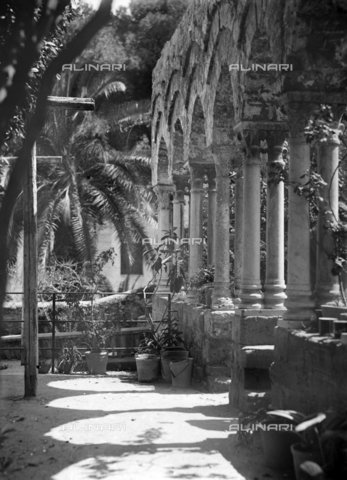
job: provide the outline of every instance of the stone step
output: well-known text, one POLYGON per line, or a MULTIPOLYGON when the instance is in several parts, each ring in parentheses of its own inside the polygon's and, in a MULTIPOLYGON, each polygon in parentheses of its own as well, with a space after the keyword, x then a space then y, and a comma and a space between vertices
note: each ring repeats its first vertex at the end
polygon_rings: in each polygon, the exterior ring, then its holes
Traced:
POLYGON ((241 366, 244 368, 249 368, 268 369, 273 361, 274 353, 274 345, 256 345, 252 346, 246 346, 241 349, 241 366))

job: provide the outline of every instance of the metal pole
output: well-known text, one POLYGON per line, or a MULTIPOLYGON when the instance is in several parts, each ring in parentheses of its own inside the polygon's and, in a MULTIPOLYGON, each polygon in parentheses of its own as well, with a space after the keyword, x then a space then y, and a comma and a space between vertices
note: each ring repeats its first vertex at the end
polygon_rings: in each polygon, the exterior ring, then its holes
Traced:
POLYGON ((171 294, 168 294, 168 330, 169 338, 171 335, 171 294))
POLYGON ((52 306, 52 367, 51 367, 53 375, 55 372, 55 325, 56 305, 56 295, 57 294, 53 293, 52 306))

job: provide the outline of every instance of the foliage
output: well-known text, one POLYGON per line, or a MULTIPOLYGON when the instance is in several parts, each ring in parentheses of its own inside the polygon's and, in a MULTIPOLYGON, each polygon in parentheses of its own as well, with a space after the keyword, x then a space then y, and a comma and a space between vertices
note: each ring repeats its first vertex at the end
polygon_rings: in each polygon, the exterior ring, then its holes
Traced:
POLYGON ((167 286, 170 286, 170 291, 172 296, 180 292, 186 281, 187 260, 188 256, 186 244, 181 244, 181 242, 175 231, 178 228, 174 227, 173 229, 165 230, 160 242, 154 249, 145 250, 144 255, 150 258, 151 265, 154 275, 153 282, 159 273, 159 283, 161 278, 163 269, 168 275, 167 286))
POLYGON ((275 424, 280 419, 282 423, 288 423, 291 425, 298 425, 305 417, 305 415, 299 412, 291 410, 276 410, 268 411, 262 408, 254 412, 248 411, 239 413, 239 427, 236 439, 238 443, 250 447, 253 443, 254 435, 257 431, 257 426, 269 421, 273 421, 275 424))
MULTIPOLYGON (((69 24, 75 17, 75 11, 71 6, 70 1, 58 0, 55 13, 57 21, 52 22, 44 37, 41 29, 45 28, 43 20, 45 16, 43 12, 44 2, 38 4, 31 2, 25 6, 18 2, 11 0, 1 1, 0 14, 0 65, 18 65, 18 73, 21 77, 23 89, 17 96, 13 114, 9 115, 9 121, 6 130, 4 143, 0 141, 2 154, 6 153, 10 147, 21 142, 24 136, 25 125, 28 115, 32 113, 35 107, 37 94, 40 87, 43 74, 51 61, 61 50, 63 46, 63 40, 69 24), (31 45, 29 39, 33 38, 36 31, 37 40, 42 44, 36 49, 31 45), (19 35, 19 29, 24 27, 28 35, 23 43, 23 36, 19 35)), ((5 69, 2 69, 0 81, 0 89, 6 80, 5 69)))
MULTIPOLYGON (((144 339, 140 343, 137 350, 137 353, 147 353, 160 354, 160 352, 166 348, 171 347, 180 346, 185 346, 181 331, 179 331, 177 319, 172 319, 166 327, 161 328, 161 323, 157 329, 157 330, 152 329, 151 335, 144 334, 144 339)), ((167 321, 167 317, 164 317, 160 323, 167 321)))
MULTIPOLYGON (((325 198, 322 189, 328 186, 320 174, 311 169, 299 178, 303 179, 308 178, 305 183, 296 182, 293 186, 294 192, 308 200, 313 208, 316 215, 320 213, 321 217, 325 219, 325 227, 332 237, 334 244, 334 252, 327 252, 328 257, 333 263, 331 271, 332 275, 339 277, 340 292, 344 305, 347 306, 342 277, 342 272, 347 270, 347 224, 344 214, 341 220, 337 218, 331 208, 329 200, 325 198)), ((341 141, 343 146, 345 141, 343 133, 345 129, 343 124, 337 125, 334 121, 333 109, 331 105, 321 105, 320 108, 309 122, 305 130, 306 140, 310 143, 315 142, 319 143, 326 142, 331 135, 337 135, 341 141)), ((337 175, 343 168, 343 164, 346 163, 347 153, 342 153, 338 166, 333 175, 337 175)), ((340 183, 340 190, 347 186, 346 182, 340 183)), ((345 205, 340 195, 340 205, 345 205)))
MULTIPOLYGON (((138 146, 137 141, 130 151, 122 152, 113 147, 111 125, 97 112, 77 112, 68 113, 60 109, 52 109, 47 118, 46 125, 38 143, 40 153, 46 155, 62 155, 62 163, 50 168, 46 166, 40 170, 38 196, 40 256, 43 261, 47 256, 56 231, 62 225, 68 225, 80 260, 92 260, 95 251, 96 227, 107 223, 111 225, 119 240, 125 245, 131 262, 136 241, 146 236, 145 222, 153 223, 153 213, 151 207, 153 196, 148 187, 151 173, 150 158, 141 156, 135 151, 138 146)), ((116 90, 123 90, 126 86, 117 80, 117 72, 70 72, 61 75, 60 81, 56 83, 53 94, 57 96, 67 94, 94 98, 97 104, 104 98, 116 90)))
POLYGON ((320 450, 323 461, 323 469, 328 478, 345 478, 347 474, 347 463, 346 459, 347 445, 347 410, 339 413, 332 411, 326 413, 321 413, 308 416, 308 417, 294 429, 301 437, 301 448, 304 450, 320 450))
POLYGON ((43 300, 50 301, 52 297, 51 293, 56 292, 56 300, 62 300, 70 303, 74 303, 83 300, 88 300, 92 299, 96 291, 110 291, 110 286, 106 278, 102 273, 104 267, 109 261, 113 266, 116 254, 112 248, 99 253, 93 262, 75 263, 71 261, 59 261, 53 257, 51 266, 46 267, 41 266, 39 270, 38 285, 38 291, 43 292, 42 296, 43 300))
MULTIPOLYGON (((24 94, 29 75, 34 64, 38 59, 45 39, 51 34, 59 23, 69 0, 62 0, 55 2, 50 2, 47 9, 47 2, 42 3, 43 8, 37 23, 34 18, 38 8, 36 2, 22 2, 16 11, 18 15, 11 26, 9 34, 1 51, 2 55, 0 59, 2 70, 0 77, 0 106, 1 110, 0 121, 0 146, 3 145, 17 106, 24 94)), ((0 249, 2 253, 0 257, 0 321, 3 320, 2 306, 4 302, 8 275, 7 268, 10 255, 9 249, 11 224, 15 207, 21 192, 21 187, 27 171, 26 167, 28 159, 35 145, 35 141, 44 125, 45 112, 48 105, 48 98, 56 75, 61 69, 64 64, 69 63, 80 54, 88 41, 102 26, 108 20, 111 8, 111 0, 102 0, 99 9, 91 19, 58 54, 53 57, 43 74, 37 98, 35 111, 26 122, 26 133, 1 202, 0 217, 1 230, 0 237, 0 249)), ((10 4, 9 11, 14 2, 6 3, 6 10, 10 4)))
POLYGON ((101 352, 106 348, 106 344, 107 340, 115 334, 116 330, 115 326, 108 320, 101 315, 100 314, 100 308, 92 304, 91 315, 90 320, 85 314, 80 326, 83 333, 82 340, 82 344, 85 344, 93 352, 101 352))
POLYGON ((81 363, 83 360, 82 354, 79 351, 75 344, 71 341, 63 345, 62 352, 59 357, 58 362, 58 372, 66 374, 74 372, 79 363, 81 363))
POLYGON ((189 282, 189 287, 197 290, 197 302, 205 305, 208 304, 206 296, 209 288, 213 285, 215 273, 215 266, 213 265, 205 268, 199 268, 197 272, 192 276, 190 277, 189 282))

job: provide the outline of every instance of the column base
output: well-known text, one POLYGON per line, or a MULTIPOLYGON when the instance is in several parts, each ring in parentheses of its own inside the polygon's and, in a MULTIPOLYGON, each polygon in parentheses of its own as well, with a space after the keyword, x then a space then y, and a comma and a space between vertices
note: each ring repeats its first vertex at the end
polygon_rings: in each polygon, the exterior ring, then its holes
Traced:
POLYGON ((320 284, 316 289, 315 293, 316 299, 316 308, 320 308, 322 306, 320 305, 331 304, 336 304, 336 303, 340 298, 340 289, 338 283, 337 285, 327 284, 320 284))
POLYGON ((246 285, 241 287, 241 291, 239 297, 242 301, 237 306, 238 309, 260 309, 264 308, 264 295, 261 291, 261 285, 246 285))
POLYGON ((212 297, 212 308, 220 308, 224 307, 228 310, 234 310, 234 305, 233 301, 231 297, 230 286, 230 282, 214 282, 214 285, 212 297))
POLYGON ((305 322, 317 319, 316 318, 315 308, 315 303, 312 297, 312 293, 310 289, 307 284, 300 284, 293 287, 287 286, 287 299, 285 303, 286 311, 283 316, 284 320, 300 322, 305 322))
POLYGON ((266 309, 275 309, 286 310, 284 303, 287 298, 286 294, 284 293, 285 285, 265 285, 264 303, 266 309))

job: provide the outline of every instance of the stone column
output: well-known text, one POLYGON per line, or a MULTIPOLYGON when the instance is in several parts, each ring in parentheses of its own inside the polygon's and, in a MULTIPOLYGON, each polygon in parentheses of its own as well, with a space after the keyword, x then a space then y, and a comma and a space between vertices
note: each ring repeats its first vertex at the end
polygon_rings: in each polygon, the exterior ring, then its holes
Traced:
POLYGON ((241 292, 240 296, 241 302, 238 307, 241 308, 248 308, 259 309, 263 307, 263 294, 261 290, 260 269, 260 206, 261 202, 260 181, 261 162, 260 157, 260 149, 258 145, 253 144, 250 148, 250 155, 246 155, 244 163, 243 188, 243 246, 242 269, 241 292))
POLYGON ((239 163, 235 187, 235 223, 234 228, 235 232, 234 237, 234 272, 235 292, 235 296, 238 300, 238 304, 240 301, 239 296, 241 292, 242 268, 243 235, 243 166, 242 159, 239 163))
POLYGON ((279 176, 284 167, 285 163, 282 156, 283 145, 285 137, 285 133, 281 134, 274 134, 273 142, 269 141, 267 168, 267 211, 266 234, 266 244, 267 248, 266 261, 265 296, 265 308, 274 309, 285 309, 284 304, 286 297, 285 292, 284 263, 284 181, 279 176))
POLYGON ((289 181, 291 185, 289 189, 288 226, 288 262, 287 299, 284 304, 287 310, 284 314, 284 321, 278 324, 286 328, 296 328, 301 326, 301 322, 315 318, 314 305, 312 294, 310 276, 310 229, 309 202, 303 197, 294 192, 293 184, 306 182, 302 177, 310 167, 310 145, 305 141, 304 130, 314 105, 292 100, 285 95, 284 100, 288 118, 289 134, 289 181))
POLYGON ((212 307, 216 307, 222 297, 230 299, 227 303, 223 301, 223 305, 228 305, 228 308, 233 307, 231 299, 230 274, 230 185, 230 175, 229 177, 230 168, 229 161, 223 158, 218 157, 215 165, 216 173, 216 179, 217 213, 215 221, 215 272, 214 287, 212 299, 212 307))
POLYGON ((336 223, 339 217, 338 204, 338 175, 339 151, 340 141, 338 135, 338 130, 339 122, 336 122, 330 126, 335 129, 336 133, 331 133, 326 142, 320 142, 318 149, 318 171, 327 185, 321 188, 320 193, 324 200, 323 210, 318 214, 317 233, 317 252, 316 275, 317 282, 316 287, 316 299, 318 308, 323 304, 334 302, 340 298, 339 277, 332 274, 333 261, 330 257, 334 255, 335 248, 333 238, 326 228, 329 222, 336 223), (330 212, 324 214, 327 208, 330 212))
POLYGON ((217 198, 216 185, 215 172, 209 171, 208 176, 208 215, 207 238, 207 265, 215 265, 215 221, 217 213, 217 198))
MULTIPOLYGON (((172 185, 159 184, 154 187, 154 191, 158 198, 158 226, 157 243, 160 243, 165 230, 169 230, 171 228, 170 219, 170 208, 171 210, 170 201, 170 197, 174 190, 172 185)), ((167 287, 168 275, 163 268, 162 272, 157 293, 169 293, 169 285, 167 287)))
POLYGON ((196 166, 190 168, 191 176, 190 205, 190 237, 189 260, 189 275, 190 277, 202 267, 203 263, 203 231, 202 227, 203 211, 203 172, 196 166))
POLYGON ((184 191, 180 185, 176 185, 176 190, 174 194, 173 205, 173 227, 177 229, 174 231, 181 240, 184 235, 184 206, 185 202, 184 197, 184 191))

